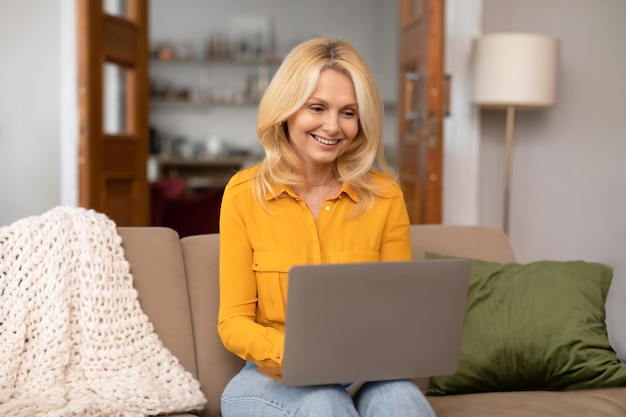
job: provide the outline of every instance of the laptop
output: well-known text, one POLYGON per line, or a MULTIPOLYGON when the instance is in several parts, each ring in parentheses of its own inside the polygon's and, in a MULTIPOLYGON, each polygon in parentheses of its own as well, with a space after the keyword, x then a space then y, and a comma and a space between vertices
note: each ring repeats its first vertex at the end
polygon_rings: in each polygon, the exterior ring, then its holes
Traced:
POLYGON ((294 266, 289 270, 283 361, 282 367, 258 367, 259 371, 288 386, 296 386, 442 376, 455 373, 458 365, 470 272, 470 261, 466 259, 427 260, 311 265, 294 266))

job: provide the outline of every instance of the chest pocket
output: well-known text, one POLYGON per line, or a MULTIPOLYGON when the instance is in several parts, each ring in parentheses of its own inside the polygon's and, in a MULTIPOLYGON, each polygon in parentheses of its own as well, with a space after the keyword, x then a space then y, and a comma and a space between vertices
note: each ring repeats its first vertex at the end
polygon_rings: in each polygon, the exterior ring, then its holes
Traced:
POLYGON ((380 261, 380 252, 376 251, 368 251, 363 250, 359 251, 344 251, 340 252, 332 253, 328 255, 328 263, 344 263, 367 262, 375 262, 380 261))
POLYGON ((306 255, 278 253, 272 252, 263 252, 255 251, 253 257, 253 263, 252 268, 255 273, 257 289, 257 321, 263 324, 272 323, 284 323, 287 298, 288 271, 294 265, 307 264, 307 259, 306 255))

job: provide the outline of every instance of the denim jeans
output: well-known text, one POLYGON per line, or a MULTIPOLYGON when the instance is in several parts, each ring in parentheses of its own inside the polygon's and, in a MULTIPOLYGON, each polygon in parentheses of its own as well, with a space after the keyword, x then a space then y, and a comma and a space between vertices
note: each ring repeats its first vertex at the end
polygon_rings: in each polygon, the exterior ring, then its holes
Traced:
POLYGON ((386 417, 435 417, 434 412, 418 387, 408 380, 369 382, 363 385, 353 399, 341 384, 331 385, 295 387, 284 386, 257 371, 256 365, 249 363, 229 382, 222 395, 221 408, 223 417, 386 417))

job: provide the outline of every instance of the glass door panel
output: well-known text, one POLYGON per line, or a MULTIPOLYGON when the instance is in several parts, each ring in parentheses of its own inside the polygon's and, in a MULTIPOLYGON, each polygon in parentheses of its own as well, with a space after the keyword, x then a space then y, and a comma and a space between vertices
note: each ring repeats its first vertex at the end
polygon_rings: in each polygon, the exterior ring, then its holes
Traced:
POLYGON ((126 98, 127 88, 126 83, 128 69, 113 63, 105 62, 103 70, 103 126, 105 134, 116 135, 125 134, 129 133, 126 118, 126 98))
POLYGON ((107 14, 123 18, 128 18, 127 13, 127 4, 126 0, 104 0, 103 2, 104 12, 107 14))

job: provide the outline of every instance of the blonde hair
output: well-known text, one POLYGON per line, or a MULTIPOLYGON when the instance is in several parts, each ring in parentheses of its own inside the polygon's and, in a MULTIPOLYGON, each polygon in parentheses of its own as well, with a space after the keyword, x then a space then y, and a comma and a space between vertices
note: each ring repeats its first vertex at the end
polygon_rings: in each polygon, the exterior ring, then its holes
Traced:
POLYGON ((376 196, 385 195, 384 187, 374 181, 369 169, 376 163, 379 169, 391 177, 395 176, 385 161, 382 144, 383 106, 377 84, 366 62, 352 45, 345 41, 326 38, 315 38, 298 45, 288 54, 272 79, 259 104, 256 131, 265 152, 265 158, 261 164, 259 174, 255 179, 255 189, 261 204, 267 208, 266 195, 272 193, 276 184, 306 185, 306 178, 300 174, 303 170, 303 163, 291 146, 284 121, 301 108, 314 91, 321 72, 327 69, 341 72, 350 78, 354 86, 358 106, 359 130, 356 136, 344 153, 336 160, 335 173, 338 180, 352 186, 359 195, 355 215, 372 206, 376 196))

